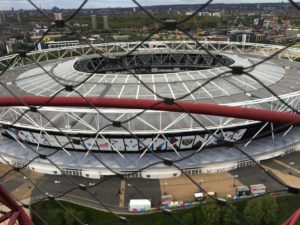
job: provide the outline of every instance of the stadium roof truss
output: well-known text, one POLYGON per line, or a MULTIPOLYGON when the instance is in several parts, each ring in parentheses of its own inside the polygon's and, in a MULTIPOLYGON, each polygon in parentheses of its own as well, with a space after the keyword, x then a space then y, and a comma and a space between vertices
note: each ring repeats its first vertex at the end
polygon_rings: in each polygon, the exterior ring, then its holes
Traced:
MULTIPOLYGON (((285 46, 271 45, 267 44, 232 42, 221 42, 209 41, 199 42, 202 46, 201 46, 193 41, 174 41, 170 42, 155 42, 153 49, 187 50, 202 50, 203 45, 208 50, 219 52, 248 53, 266 56, 269 56, 285 48, 285 46)), ((61 59, 66 57, 83 56, 94 54, 102 54, 116 52, 128 52, 137 46, 137 50, 142 50, 149 47, 149 42, 142 44, 134 42, 129 42, 127 43, 121 42, 119 43, 114 43, 92 44, 93 48, 87 45, 73 46, 49 49, 44 49, 41 51, 33 51, 27 54, 31 59, 37 62, 47 61, 53 59, 61 59)), ((9 60, 14 59, 9 68, 12 68, 33 62, 26 58, 27 59, 16 57, 18 55, 10 55, 1 58, 0 65, 4 66, 9 65, 9 60)), ((291 47, 284 50, 276 56, 279 58, 285 58, 294 61, 300 58, 300 52, 299 48, 293 48, 291 47)))
MULTIPOLYGON (((25 128, 39 132, 39 137, 37 141, 37 151, 43 135, 50 136, 48 132, 64 132, 68 134, 74 134, 93 135, 92 145, 87 148, 87 154, 99 137, 105 140, 105 135, 142 135, 154 135, 153 142, 158 138, 162 138, 169 142, 165 135, 173 133, 203 131, 203 128, 195 120, 184 113, 165 112, 148 110, 140 115, 142 110, 128 109, 108 109, 45 107, 39 109, 40 114, 31 111, 25 107, 0 107, 0 119, 2 124, 15 126, 25 128), (113 121, 129 121, 123 125, 126 129, 107 126, 110 122, 107 118, 113 121), (128 133, 127 129, 133 132, 128 133)), ((98 44, 91 46, 69 46, 64 48, 48 49, 28 53, 26 58, 15 57, 18 55, 7 56, 0 59, 0 66, 10 65, 9 70, 34 63, 38 64, 37 69, 31 69, 30 74, 25 72, 20 75, 15 83, 30 94, 51 96, 64 87, 56 82, 49 74, 65 84, 79 83, 87 78, 88 74, 74 69, 73 65, 80 58, 90 58, 100 53, 106 55, 123 55, 138 47, 136 52, 126 59, 126 66, 138 67, 141 63, 154 62, 161 65, 172 56, 175 64, 197 64, 198 67, 209 68, 213 66, 209 57, 205 58, 202 47, 194 42, 186 41, 182 42, 148 42, 138 46, 137 43, 116 43, 98 44), (182 58, 173 57, 171 52, 182 52, 182 58), (42 74, 39 64, 49 62, 44 67, 42 74), (161 53, 160 57, 150 53, 158 51, 161 53), (192 58, 189 52, 199 52, 192 58), (62 63, 53 63, 58 59, 62 59, 62 63), (40 83, 34 83, 34 78, 38 78, 40 83), (60 77, 55 75, 56 73, 63 75, 60 77), (140 56, 146 53, 146 57, 140 56), (201 60, 202 64, 196 63, 201 60)), ((247 92, 258 88, 256 83, 250 82, 249 78, 241 76, 237 77, 230 76, 212 81, 210 84, 201 88, 201 93, 190 93, 191 89, 201 86, 205 80, 228 71, 227 67, 219 67, 202 71, 176 72, 165 74, 148 74, 142 76, 138 74, 139 79, 152 88, 154 92, 162 93, 167 90, 164 96, 174 98, 189 93, 189 97, 183 100, 196 101, 203 99, 215 99, 236 94, 252 95, 247 92), (237 85, 243 87, 242 91, 237 89, 237 85), (181 86, 176 85, 179 81, 181 86)), ((126 98, 146 98, 157 99, 158 97, 144 88, 136 79, 127 74, 100 74, 96 73, 83 84, 76 87, 76 91, 70 92, 61 92, 60 95, 75 96, 77 91, 86 96, 92 95, 95 90, 99 93, 98 84, 106 84, 102 87, 106 93, 105 97, 126 98), (110 85, 111 96, 106 89, 110 85)), ((236 62, 240 58, 234 58, 236 54, 248 54, 262 56, 269 56, 285 47, 280 46, 261 44, 226 42, 202 42, 203 47, 215 53, 219 53, 226 61, 228 56, 236 62)), ((224 128, 244 126, 257 123, 257 121, 244 120, 202 115, 194 115, 207 129, 224 132, 224 128)), ((278 111, 288 111, 287 106, 273 96, 268 96, 261 98, 249 98, 244 101, 237 101, 225 103, 219 102, 224 105, 266 109, 278 111)), ((256 67, 256 72, 267 86, 271 85, 281 80, 284 72, 277 68, 272 71, 272 65, 268 63, 262 67, 256 67)), ((281 94, 280 98, 295 108, 299 108, 300 90, 290 93, 281 94)), ((300 58, 300 49, 287 48, 276 56, 293 61, 300 58)), ((245 145, 246 147, 264 129, 260 129, 245 145)), ((250 58, 241 63, 247 65, 254 59, 250 58)), ((120 151, 112 146, 113 150, 123 157, 120 151)), ((173 151, 178 155, 181 154, 173 147, 173 151)), ((58 143, 66 152, 64 144, 58 143)), ((92 64, 92 71, 98 67, 92 64)), ((87 67, 83 65, 79 70, 83 70, 87 67)), ((147 147, 141 157, 147 152, 147 147)), ((285 134, 291 131, 291 127, 285 134)), ((172 147, 172 143, 167 143, 172 147)), ((203 145, 198 150, 202 149, 203 145)))

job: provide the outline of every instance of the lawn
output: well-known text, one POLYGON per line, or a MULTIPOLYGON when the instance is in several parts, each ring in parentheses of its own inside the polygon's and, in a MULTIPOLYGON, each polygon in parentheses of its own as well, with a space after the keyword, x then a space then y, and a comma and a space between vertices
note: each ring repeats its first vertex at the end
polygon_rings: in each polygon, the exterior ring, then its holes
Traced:
MULTIPOLYGON (((81 206, 61 201, 57 202, 53 201, 43 201, 33 205, 32 219, 35 225, 44 225, 46 223, 50 225, 52 224, 57 225, 75 225, 82 224, 69 215, 72 214, 85 224, 93 225, 112 224, 116 225, 121 224, 125 224, 120 219, 112 214, 81 206), (40 215, 44 222, 37 216, 40 215), (66 210, 71 212, 67 214, 66 210)), ((278 208, 277 217, 278 225, 279 225, 292 215, 300 206, 300 196, 282 196, 276 198, 278 208)), ((161 213, 156 213, 147 215, 125 216, 130 222, 130 224, 155 225, 174 224, 178 224, 174 218, 169 215, 161 213)), ((185 225, 194 225, 203 224, 203 222, 197 221, 197 214, 199 211, 199 207, 177 211, 173 214, 182 221, 183 221, 185 225)), ((235 209, 242 213, 248 201, 243 201, 235 204, 235 209)), ((236 224, 243 224, 241 221, 236 224)), ((300 225, 299 221, 296 225, 300 225)), ((214 223, 207 223, 213 225, 214 223)))
MULTIPOLYGON (((284 196, 286 197, 281 197, 277 198, 277 201, 278 207, 280 210, 278 211, 279 225, 290 217, 292 213, 290 212, 295 212, 296 210, 300 208, 300 196, 284 196)), ((299 220, 296 224, 296 225, 300 225, 300 218, 299 220)))

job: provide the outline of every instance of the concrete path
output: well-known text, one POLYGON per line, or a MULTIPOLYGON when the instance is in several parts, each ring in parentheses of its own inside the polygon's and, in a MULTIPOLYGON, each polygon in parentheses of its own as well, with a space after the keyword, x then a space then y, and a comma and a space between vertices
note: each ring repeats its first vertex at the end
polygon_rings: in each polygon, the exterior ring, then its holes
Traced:
POLYGON ((120 184, 120 188, 119 197, 120 198, 119 201, 119 206, 120 208, 124 208, 125 204, 125 194, 126 182, 125 180, 121 180, 120 184))

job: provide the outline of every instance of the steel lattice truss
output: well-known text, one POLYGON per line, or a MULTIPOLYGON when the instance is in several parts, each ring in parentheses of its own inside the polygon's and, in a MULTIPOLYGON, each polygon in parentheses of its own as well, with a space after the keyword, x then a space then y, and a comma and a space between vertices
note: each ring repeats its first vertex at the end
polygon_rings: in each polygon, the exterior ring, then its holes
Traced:
MULTIPOLYGON (((300 58, 300 49, 291 47, 287 48, 284 46, 265 44, 255 43, 227 42, 205 41, 166 41, 163 42, 157 42, 153 49, 157 49, 162 50, 160 48, 174 50, 201 50, 204 48, 210 51, 221 52, 249 53, 266 57, 278 52, 276 55, 277 58, 284 58, 295 61, 300 58)), ((105 54, 114 52, 125 53, 130 51, 136 48, 142 51, 150 47, 148 43, 140 44, 136 42, 119 42, 115 43, 108 43, 88 45, 61 47, 59 48, 43 49, 43 51, 31 51, 26 54, 30 57, 28 58, 20 58, 15 55, 11 55, 1 58, 0 66, 7 67, 8 63, 13 59, 8 68, 12 68, 32 62, 29 58, 30 58, 37 62, 46 61, 52 59, 61 59, 70 56, 84 56, 94 54, 105 54)))

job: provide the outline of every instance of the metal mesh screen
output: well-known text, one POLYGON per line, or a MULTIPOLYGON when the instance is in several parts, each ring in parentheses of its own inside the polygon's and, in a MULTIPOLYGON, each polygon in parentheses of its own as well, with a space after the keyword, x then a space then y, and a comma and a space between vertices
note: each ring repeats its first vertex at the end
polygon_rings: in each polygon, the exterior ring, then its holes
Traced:
MULTIPOLYGON (((129 199, 133 196, 151 200, 151 204, 176 224, 187 224, 172 208, 161 207, 157 196, 168 193, 172 186, 172 181, 167 180, 154 186, 165 190, 151 190, 153 182, 144 178, 152 178, 155 174, 147 171, 163 169, 173 176, 181 176, 186 178, 181 185, 193 185, 197 190, 207 194, 210 200, 200 205, 218 204, 231 210, 236 214, 242 224, 252 224, 251 219, 247 218, 232 205, 234 201, 208 194, 205 184, 210 182, 210 187, 214 187, 214 181, 202 181, 194 175, 201 173, 201 168, 194 165, 199 153, 223 146, 225 158, 233 157, 230 153, 240 156, 240 164, 251 165, 261 180, 270 182, 271 190, 265 193, 286 193, 299 194, 299 188, 287 183, 271 170, 269 165, 260 163, 247 149, 252 143, 266 136, 285 142, 285 137, 300 124, 297 89, 293 94, 279 92, 271 87, 284 78, 280 74, 283 66, 287 69, 288 65, 275 66, 279 58, 286 59, 295 66, 294 70, 299 73, 296 61, 300 57, 293 46, 299 43, 299 38, 283 47, 272 45, 199 41, 184 28, 184 24, 192 20, 200 12, 205 10, 212 0, 203 3, 190 15, 178 20, 170 18, 165 21, 135 0, 132 2, 156 24, 156 28, 142 41, 133 43, 93 44, 79 33, 70 23, 89 1, 85 0, 67 19, 55 20, 36 5, 34 1, 28 0, 28 4, 34 7, 51 25, 38 40, 37 45, 53 30, 67 29, 74 33, 85 45, 51 50, 20 49, 17 54, 3 57, 0 63, 1 69, 1 88, 4 94, 0 97, 1 111, 2 147, 7 149, 7 153, 0 153, 1 162, 6 164, 1 173, 1 179, 4 187, 9 190, 19 185, 21 194, 17 192, 10 193, 10 198, 4 189, 0 199, 10 210, 2 211, 1 222, 10 218, 10 223, 31 224, 22 208, 30 208, 31 204, 45 200, 50 200, 72 217, 76 224, 87 224, 77 214, 64 205, 63 200, 105 210, 117 220, 107 220, 106 224, 126 223, 131 224, 143 224, 142 220, 127 218, 125 197, 129 199), (153 35, 163 31, 173 31, 182 32, 189 40, 178 42, 172 41, 150 42, 153 35), (42 171, 47 165, 59 176, 48 177, 52 185, 39 178, 40 174, 28 169, 42 171), (241 141, 239 137, 244 131, 242 124, 258 126, 257 130, 248 137, 246 141, 241 141), (162 65, 164 60, 169 60, 166 71, 157 69, 159 74, 154 78, 155 70, 151 69, 146 61, 151 59, 154 63, 162 65), (198 147, 180 151, 196 141, 192 133, 196 131, 206 135, 198 147), (237 102, 226 106, 226 96, 242 95, 247 104, 237 102), (251 58, 240 64, 233 63, 239 60, 228 53, 229 49, 235 55, 250 54, 251 58), (87 173, 92 167, 106 172, 96 176, 101 179, 91 180, 93 172, 87 173), (206 96, 212 99, 224 97, 224 103, 201 101, 206 96), (177 65, 188 68, 189 73, 173 71, 177 65), (231 132, 225 127, 229 125, 242 127, 231 132), (178 130, 183 129, 186 135, 178 140, 178 130), (14 69, 18 69, 22 74, 15 80, 14 69), (73 76, 77 70, 83 70, 82 76, 77 77, 73 76), (199 72, 199 68, 213 68, 208 72, 199 72), (76 63, 76 69, 72 66, 79 57, 85 60, 76 63), (76 168, 80 162, 84 163, 83 168, 76 168), (256 94, 250 94, 255 89, 261 90, 256 94), (26 157, 20 153, 26 149, 26 157), (53 64, 58 59, 62 64, 53 64), (119 141, 125 149, 119 148, 119 141), (13 151, 14 159, 8 153, 13 151), (40 79, 39 83, 33 83, 36 79, 40 79), (263 121, 258 125, 253 121, 263 121), (194 79, 199 75, 202 79, 194 79), (199 54, 191 56, 193 52, 199 54), (168 149, 170 153, 163 153, 168 149), (162 123, 166 126, 163 130, 162 123), (155 135, 149 135, 155 131, 155 135), (72 175, 86 177, 81 178, 72 175)), ((241 170, 241 174, 224 179, 236 186, 239 178, 251 179, 251 174, 241 170)), ((47 224, 41 215, 31 208, 31 213, 47 224)), ((299 4, 290 0, 290 4, 299 11, 299 4)), ((210 156, 219 160, 213 151, 210 156)), ((272 148, 280 148, 273 142, 272 148)))

